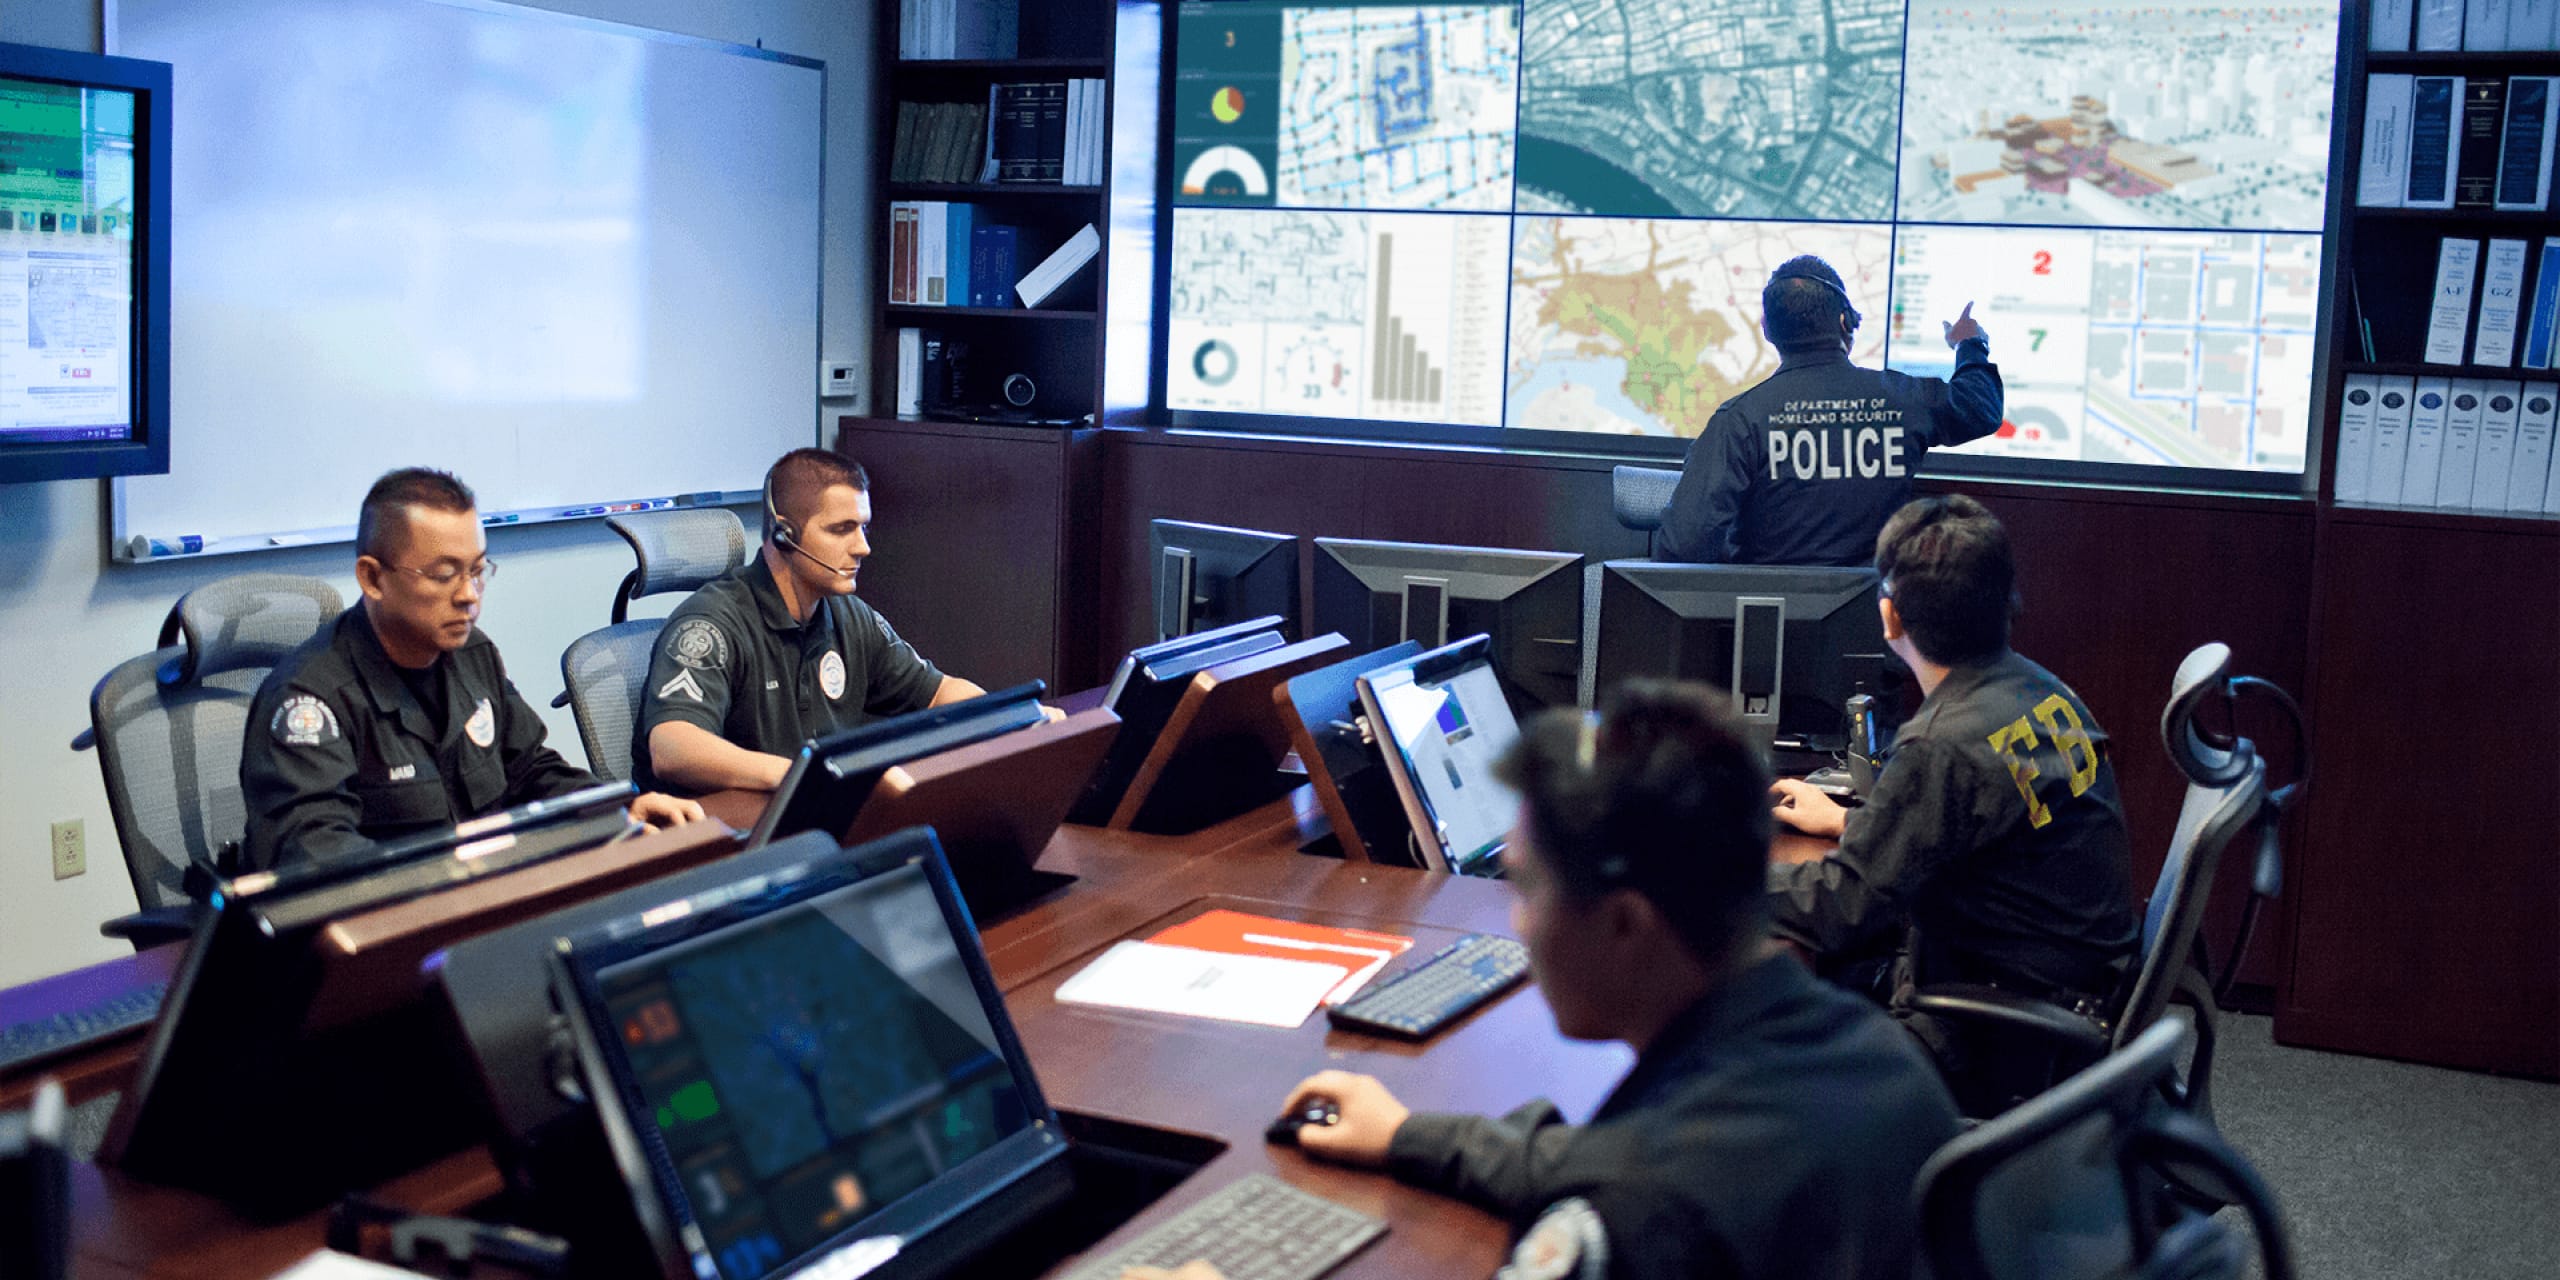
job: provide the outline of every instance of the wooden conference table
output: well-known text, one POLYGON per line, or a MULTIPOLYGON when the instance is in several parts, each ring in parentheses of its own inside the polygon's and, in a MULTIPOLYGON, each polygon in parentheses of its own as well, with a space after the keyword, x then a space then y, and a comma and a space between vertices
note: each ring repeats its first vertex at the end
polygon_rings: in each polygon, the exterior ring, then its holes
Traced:
MULTIPOLYGON (((1189 836, 1154 836, 1076 826, 1062 827, 1038 861, 1042 870, 1076 875, 1076 884, 981 929, 988 958, 1049 1101, 1060 1110, 1216 1140, 1224 1151, 1097 1247, 1109 1248, 1243 1175, 1260 1170, 1391 1223, 1391 1232, 1333 1274, 1341 1277, 1490 1276, 1504 1254, 1508 1230, 1497 1217, 1371 1173, 1326 1165, 1261 1138, 1291 1084, 1320 1069, 1341 1068, 1376 1075, 1415 1109, 1498 1112, 1543 1095, 1576 1119, 1588 1116, 1633 1061, 1625 1047, 1564 1041, 1534 986, 1522 987, 1419 1046, 1333 1031, 1321 1016, 1288 1030, 1056 1003, 1053 992, 1090 957, 1122 937, 1143 936, 1218 906, 1414 936, 1407 964, 1466 932, 1510 932, 1511 893, 1505 884, 1300 854, 1326 825, 1307 786, 1280 800, 1189 836)), ((74 1171, 74 1234, 80 1280, 266 1278, 321 1245, 323 1214, 272 1225, 251 1224, 208 1198, 84 1165, 74 1171)), ((502 1189, 487 1152, 473 1148, 374 1189, 378 1198, 419 1211, 462 1215, 502 1189)), ((163 979, 179 948, 170 947, 0 994, 13 1007, 73 989, 163 979)), ((141 1049, 138 1037, 52 1067, 85 1095, 123 1086, 141 1049)), ((705 806, 731 826, 751 827, 763 795, 716 795, 705 806)), ((1782 835, 1778 857, 1818 858, 1827 843, 1782 835)), ((23 1096, 32 1081, 0 1078, 0 1106, 23 1096)))

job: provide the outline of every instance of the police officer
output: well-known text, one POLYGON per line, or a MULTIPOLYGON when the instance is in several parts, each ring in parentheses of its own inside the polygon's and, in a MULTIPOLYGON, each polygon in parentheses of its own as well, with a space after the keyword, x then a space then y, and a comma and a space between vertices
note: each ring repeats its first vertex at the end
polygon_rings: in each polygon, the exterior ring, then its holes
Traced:
POLYGON ((887 621, 854 594, 873 512, 867 474, 859 464, 829 450, 805 448, 784 455, 768 472, 765 488, 765 543, 747 564, 700 588, 670 614, 651 663, 634 743, 635 773, 646 782, 699 794, 724 789, 773 790, 789 771, 789 756, 808 740, 875 719, 980 695, 985 691, 970 681, 945 675, 896 634, 887 621))
MULTIPOLYGON (((365 497, 358 521, 356 579, 362 599, 273 668, 252 701, 240 769, 248 820, 244 859, 249 869, 266 869, 360 853, 380 841, 443 827, 511 806, 595 785, 596 779, 544 746, 545 727, 508 679, 494 644, 473 625, 493 569, 472 494, 455 477, 439 471, 406 468, 382 476, 365 497)), ((633 817, 667 826, 701 818, 699 805, 663 795, 642 795, 631 807, 633 817)))
POLYGON ((1553 710, 1532 721, 1502 767, 1524 798, 1503 862, 1517 897, 1512 916, 1539 987, 1565 1036, 1628 1042, 1638 1060, 1587 1126, 1568 1126, 1542 1101, 1500 1118, 1412 1113, 1375 1079, 1333 1070, 1312 1076, 1291 1093, 1290 1112, 1318 1094, 1337 1104, 1340 1122, 1298 1130, 1300 1147, 1321 1159, 1385 1168, 1404 1181, 1472 1201, 1511 1219, 1516 1243, 1501 1276, 1631 1280, 1711 1275, 1905 1280, 1913 1271, 1917 1225, 1910 1192, 1921 1163, 1958 1130, 1952 1103, 1921 1052, 1870 1004, 1820 981, 1767 943, 1761 893, 1769 843, 1765 767, 1722 704, 1701 686, 1636 681, 1614 694, 1600 715, 1553 710))
MULTIPOLYGON (((1874 564, 1882 576, 1880 608, 1887 643, 1915 674, 1926 698, 1900 731, 1865 806, 1847 811, 1801 781, 1778 781, 1776 817, 1796 829, 1840 841, 1829 858, 1773 869, 1771 905, 1776 932, 1832 962, 1901 941, 1906 924, 1917 942, 1893 987, 1954 982, 1992 985, 2066 1006, 2109 995, 2135 942, 2129 843, 2106 735, 2081 699, 2054 675, 2008 648, 2015 580, 2011 547, 1999 521, 1973 498, 1950 496, 1916 500, 1891 517, 1878 539, 1874 564)), ((1901 1010, 1897 1013, 1927 1043, 1970 1113, 1991 1112, 2042 1085, 2047 1068, 2040 1053, 1901 1010)))
POLYGON ((1929 447, 1960 445, 1994 432, 2002 421, 2004 391, 1983 330, 1966 309, 1944 329, 1944 339, 1956 354, 1950 380, 1855 367, 1846 358, 1861 319, 1835 270, 1808 254, 1781 264, 1763 290, 1763 330, 1782 355, 1778 372, 1718 408, 1692 446, 1662 526, 1665 559, 1704 563, 1863 565, 1872 554, 1875 535, 1889 515, 1912 497, 1912 479, 1929 447))

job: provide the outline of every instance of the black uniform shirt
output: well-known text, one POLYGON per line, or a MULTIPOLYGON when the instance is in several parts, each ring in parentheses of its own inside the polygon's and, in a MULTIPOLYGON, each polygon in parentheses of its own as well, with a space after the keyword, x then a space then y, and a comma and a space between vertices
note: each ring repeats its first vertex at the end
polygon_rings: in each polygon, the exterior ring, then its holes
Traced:
POLYGON ((1736 974, 1667 1026, 1586 1126, 1563 1125, 1551 1103, 1535 1102, 1501 1118, 1415 1113, 1393 1135, 1387 1165, 1401 1180, 1475 1202, 1512 1219, 1516 1243, 1502 1276, 1587 1280, 1669 1280, 1674 1277, 1824 1277, 1828 1280, 1908 1280, 1914 1264, 1917 1228, 1910 1191, 1924 1159, 1958 1131, 1954 1104, 1914 1041, 1870 1004, 1816 980, 1791 958, 1772 956, 1736 974))
POLYGON ((1994 432, 2002 420, 2005 392, 1984 339, 1960 342, 1951 380, 1855 367, 1838 347, 1784 352, 1778 372, 1719 406, 1691 447, 1662 527, 1665 559, 1699 563, 1865 565, 1873 562, 1875 538, 1890 515, 1912 497, 1912 478, 1930 447, 1962 444, 1994 432))
POLYGON ((648 739, 655 726, 672 720, 695 725, 747 750, 789 756, 812 738, 930 705, 944 677, 864 602, 850 594, 826 597, 804 625, 792 616, 761 554, 697 590, 670 614, 652 659, 633 747, 635 777, 644 790, 663 789, 650 765, 648 739))
POLYGON ((1866 804, 1849 812, 1838 852, 1815 862, 1770 867, 1775 930, 1824 955, 1848 950, 1907 923, 1916 924, 1925 950, 1913 958, 1919 982, 1988 982, 2034 996, 2105 995, 2115 983, 2114 963, 2131 952, 2135 939, 2129 843, 2105 734, 2076 694, 2045 669, 2012 651, 1988 663, 1955 667, 1904 726, 1866 804))
POLYGON ((446 713, 431 716, 387 654, 360 602, 284 659, 267 675, 251 705, 240 767, 247 817, 246 868, 265 869, 362 852, 375 843, 453 824, 511 806, 593 785, 596 780, 544 745, 545 726, 508 680, 495 645, 475 628, 461 648, 444 654, 417 679, 432 682, 446 713))

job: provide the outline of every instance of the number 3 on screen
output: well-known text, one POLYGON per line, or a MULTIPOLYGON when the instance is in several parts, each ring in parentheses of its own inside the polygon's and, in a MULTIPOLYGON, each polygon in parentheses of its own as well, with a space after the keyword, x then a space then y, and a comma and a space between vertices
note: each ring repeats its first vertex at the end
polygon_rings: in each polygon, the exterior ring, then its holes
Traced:
POLYGON ((2033 263, 2032 274, 2041 275, 2051 275, 2052 255, 2049 251, 2038 251, 2033 254, 2033 263))

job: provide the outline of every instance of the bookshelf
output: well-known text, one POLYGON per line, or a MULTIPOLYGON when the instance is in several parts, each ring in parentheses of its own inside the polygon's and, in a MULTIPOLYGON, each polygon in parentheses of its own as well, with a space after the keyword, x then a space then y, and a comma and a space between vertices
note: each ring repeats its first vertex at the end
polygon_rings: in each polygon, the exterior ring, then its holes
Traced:
POLYGON ((2525 391, 2549 393, 2560 380, 2560 371, 2522 368, 2522 346, 2532 317, 2543 239, 2560 231, 2560 219, 2548 197, 2540 210, 2518 211, 2472 206, 2443 209, 2360 206, 2370 76, 2463 76, 2467 82, 2523 76, 2560 76, 2560 51, 2545 49, 2371 51, 2371 0, 2350 0, 2342 27, 2341 89, 2333 127, 2344 137, 2331 187, 2334 210, 2330 248, 2338 267, 2326 348, 2321 352, 2324 460, 2319 489, 2322 511, 2382 511, 2401 517, 2436 509, 2446 529, 2538 531, 2560 521, 2560 513, 2430 508, 2411 501, 2386 501, 2377 494, 2343 499, 2339 495, 2340 423, 2349 379, 2369 375, 2392 379, 2440 378, 2485 383, 2518 383, 2525 391), (2472 310, 2466 321, 2461 364, 2425 362, 2439 249, 2447 238, 2480 241, 2514 240, 2527 242, 2526 292, 2517 319, 2516 355, 2507 367, 2474 364, 2486 263, 2475 269, 2472 310))

